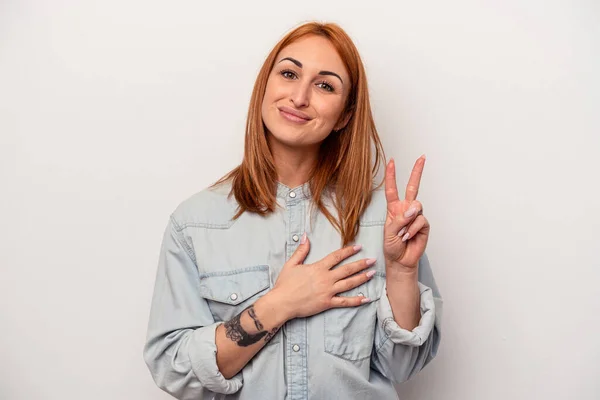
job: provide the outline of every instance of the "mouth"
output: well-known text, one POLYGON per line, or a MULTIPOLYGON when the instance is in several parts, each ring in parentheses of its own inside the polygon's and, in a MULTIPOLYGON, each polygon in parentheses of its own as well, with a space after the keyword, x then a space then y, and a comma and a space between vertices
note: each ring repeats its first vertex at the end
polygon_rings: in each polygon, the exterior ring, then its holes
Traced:
POLYGON ((280 114, 286 119, 292 122, 301 124, 306 123, 312 119, 306 114, 288 107, 283 106, 278 108, 280 114))

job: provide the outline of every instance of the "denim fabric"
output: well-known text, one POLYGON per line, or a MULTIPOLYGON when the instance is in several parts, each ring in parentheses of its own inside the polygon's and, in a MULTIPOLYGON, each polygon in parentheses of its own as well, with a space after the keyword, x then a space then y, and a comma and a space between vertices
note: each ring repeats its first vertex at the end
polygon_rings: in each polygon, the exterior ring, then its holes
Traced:
MULTIPOLYGON (((436 354, 440 341, 442 302, 426 253, 419 261, 419 276, 421 319, 419 325, 411 331, 403 329, 395 323, 387 296, 382 244, 387 205, 383 189, 374 190, 371 204, 361 217, 359 232, 354 242, 363 246, 362 250, 340 264, 368 257, 377 258, 374 279, 340 295, 352 297, 361 293, 374 301, 359 307, 331 309, 314 316, 289 320, 254 358, 234 377, 226 380, 216 366, 215 328, 221 323, 230 319, 271 290, 283 265, 299 245, 299 239, 305 231, 311 240, 311 248, 305 263, 314 263, 342 246, 340 236, 323 214, 312 208, 308 183, 293 189, 277 183, 278 211, 265 217, 245 212, 237 221, 231 221, 238 207, 234 197, 228 197, 230 184, 204 189, 180 203, 169 218, 161 246, 146 340, 142 354, 157 386, 178 399, 219 399, 264 400, 398 399, 392 383, 405 381, 423 368, 436 354)), ((329 202, 328 208, 337 215, 329 202)))

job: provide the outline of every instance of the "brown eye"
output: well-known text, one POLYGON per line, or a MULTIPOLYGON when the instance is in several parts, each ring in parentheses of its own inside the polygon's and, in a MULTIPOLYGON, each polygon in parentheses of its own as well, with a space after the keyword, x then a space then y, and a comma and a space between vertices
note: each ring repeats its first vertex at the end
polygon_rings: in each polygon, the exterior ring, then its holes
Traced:
POLYGON ((288 79, 294 79, 296 78, 296 74, 293 72, 289 70, 284 70, 279 73, 285 78, 288 79))
POLYGON ((328 83, 326 82, 323 82, 319 83, 320 87, 329 92, 334 92, 334 88, 328 83))

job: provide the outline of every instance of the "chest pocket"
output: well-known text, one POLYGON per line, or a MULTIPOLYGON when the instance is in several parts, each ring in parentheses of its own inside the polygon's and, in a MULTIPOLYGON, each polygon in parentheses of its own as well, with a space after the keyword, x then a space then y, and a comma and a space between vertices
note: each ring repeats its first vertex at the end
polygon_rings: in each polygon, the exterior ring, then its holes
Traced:
MULTIPOLYGON (((219 271, 200 274, 200 285, 199 289, 201 296, 207 300, 209 307, 214 318, 215 322, 227 321, 235 316, 254 303, 270 289, 269 265, 259 265, 227 271, 219 271)), ((271 339, 270 343, 275 343, 279 341, 280 335, 278 334, 271 339)))
POLYGON ((376 314, 377 302, 381 296, 386 277, 381 272, 377 272, 371 280, 355 288, 337 295, 349 297, 363 295, 371 300, 372 302, 356 307, 333 308, 324 312, 324 348, 326 352, 351 361, 359 360, 370 357, 374 344, 374 335, 376 324, 376 314))

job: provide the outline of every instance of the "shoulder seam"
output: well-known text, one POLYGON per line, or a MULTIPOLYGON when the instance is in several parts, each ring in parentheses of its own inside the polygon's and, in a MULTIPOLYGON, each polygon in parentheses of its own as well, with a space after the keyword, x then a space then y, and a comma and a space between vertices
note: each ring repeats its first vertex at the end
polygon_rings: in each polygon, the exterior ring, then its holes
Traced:
POLYGON ((181 226, 176 220, 172 213, 170 217, 174 231, 175 231, 177 240, 181 245, 184 249, 192 261, 196 264, 196 258, 194 252, 187 242, 182 236, 182 232, 185 227, 181 227, 181 226))

